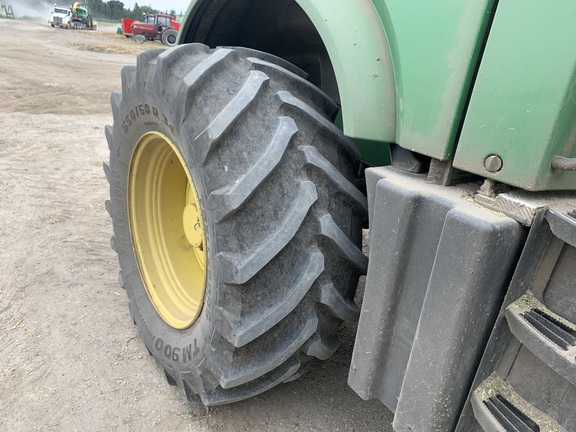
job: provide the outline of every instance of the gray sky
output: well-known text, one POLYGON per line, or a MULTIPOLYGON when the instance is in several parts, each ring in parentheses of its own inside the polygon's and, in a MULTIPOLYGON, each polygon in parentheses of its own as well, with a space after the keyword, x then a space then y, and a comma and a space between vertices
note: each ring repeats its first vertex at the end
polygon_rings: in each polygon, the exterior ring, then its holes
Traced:
POLYGON ((128 0, 120 0, 124 3, 124 7, 132 9, 136 2, 141 6, 150 6, 155 9, 163 11, 174 9, 178 14, 185 13, 190 3, 190 0, 144 0, 140 1, 128 0))

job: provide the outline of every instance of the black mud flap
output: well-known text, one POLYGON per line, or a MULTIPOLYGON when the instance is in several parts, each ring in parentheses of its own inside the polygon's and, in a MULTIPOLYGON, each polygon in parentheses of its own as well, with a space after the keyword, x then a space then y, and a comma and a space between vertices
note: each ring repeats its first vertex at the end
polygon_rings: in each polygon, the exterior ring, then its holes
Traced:
POLYGON ((367 179, 370 221, 370 257, 366 287, 349 377, 349 385, 364 399, 379 399, 395 414, 393 426, 396 431, 453 431, 461 414, 492 329, 497 318, 525 239, 525 228, 511 218, 478 206, 471 198, 478 186, 445 187, 427 184, 425 176, 404 173, 391 168, 367 169, 367 179))

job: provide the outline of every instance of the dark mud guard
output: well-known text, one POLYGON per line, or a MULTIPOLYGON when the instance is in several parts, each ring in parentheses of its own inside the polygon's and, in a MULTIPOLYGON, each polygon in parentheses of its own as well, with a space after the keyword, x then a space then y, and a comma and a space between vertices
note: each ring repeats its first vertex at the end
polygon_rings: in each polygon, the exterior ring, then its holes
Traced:
POLYGON ((462 411, 493 326, 499 312, 525 239, 525 228, 511 218, 478 206, 471 198, 477 190, 478 185, 447 187, 428 184, 424 175, 408 174, 389 167, 366 170, 370 223, 370 258, 365 292, 349 377, 349 385, 364 399, 378 399, 395 413, 393 426, 396 431, 449 431, 454 429, 462 411))

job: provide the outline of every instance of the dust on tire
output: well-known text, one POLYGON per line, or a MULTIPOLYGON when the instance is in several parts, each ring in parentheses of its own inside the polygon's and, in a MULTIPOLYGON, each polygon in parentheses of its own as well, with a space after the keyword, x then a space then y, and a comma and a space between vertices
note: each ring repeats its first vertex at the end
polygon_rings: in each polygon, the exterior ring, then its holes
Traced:
POLYGON ((111 243, 119 258, 120 278, 130 300, 130 312, 147 347, 165 373, 168 382, 179 387, 187 400, 213 405, 245 399, 299 375, 312 358, 327 359, 339 346, 335 334, 342 320, 356 320, 359 312, 353 300, 358 277, 366 271, 367 261, 361 250, 361 228, 366 216, 366 198, 355 186, 358 181, 354 168, 360 156, 354 146, 331 122, 338 107, 316 88, 297 75, 284 69, 269 55, 256 56, 252 50, 212 49, 200 44, 188 44, 165 50, 150 50, 139 55, 136 67, 125 67, 122 72, 123 94, 112 94, 114 125, 106 127, 111 162, 104 167, 110 186, 110 200, 106 206, 113 220, 114 234, 111 243), (205 304, 197 321, 185 330, 174 330, 161 319, 146 294, 133 251, 128 222, 127 178, 132 152, 140 137, 151 130, 167 135, 178 148, 197 187, 205 222, 208 254, 205 304))

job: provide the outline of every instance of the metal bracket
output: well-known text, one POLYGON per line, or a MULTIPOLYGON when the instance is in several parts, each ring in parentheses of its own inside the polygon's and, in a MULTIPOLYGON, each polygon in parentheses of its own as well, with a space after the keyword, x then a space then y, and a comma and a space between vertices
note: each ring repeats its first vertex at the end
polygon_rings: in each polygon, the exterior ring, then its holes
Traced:
POLYGON ((537 192, 530 192, 517 190, 500 193, 494 192, 495 185, 489 180, 487 180, 478 194, 475 196, 474 201, 479 204, 492 210, 500 212, 510 217, 527 226, 531 226, 537 212, 542 209, 562 204, 576 212, 576 192, 559 192, 555 191, 537 192))

